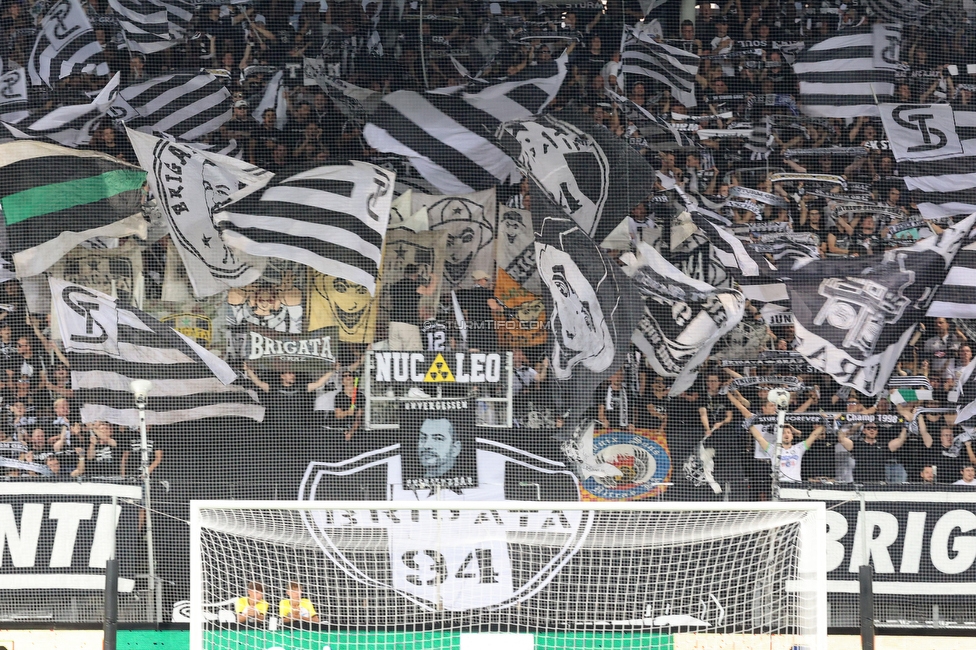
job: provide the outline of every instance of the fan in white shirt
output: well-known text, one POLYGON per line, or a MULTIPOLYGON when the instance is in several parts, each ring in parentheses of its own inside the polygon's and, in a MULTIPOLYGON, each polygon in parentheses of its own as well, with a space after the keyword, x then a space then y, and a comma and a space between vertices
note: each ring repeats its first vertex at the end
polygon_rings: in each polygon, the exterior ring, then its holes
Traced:
POLYGON ((953 483, 955 485, 964 485, 974 487, 976 487, 976 469, 971 465, 967 465, 961 469, 962 478, 953 483))
MULTIPOLYGON (((816 440, 824 430, 823 426, 816 426, 808 438, 797 445, 793 445, 794 436, 801 433, 798 429, 787 424, 783 426, 782 441, 779 456, 781 479, 788 482, 801 482, 801 464, 802 458, 806 451, 810 449, 816 440)), ((756 426, 751 426, 750 432, 764 452, 771 457, 773 444, 765 439, 760 429, 756 426)))

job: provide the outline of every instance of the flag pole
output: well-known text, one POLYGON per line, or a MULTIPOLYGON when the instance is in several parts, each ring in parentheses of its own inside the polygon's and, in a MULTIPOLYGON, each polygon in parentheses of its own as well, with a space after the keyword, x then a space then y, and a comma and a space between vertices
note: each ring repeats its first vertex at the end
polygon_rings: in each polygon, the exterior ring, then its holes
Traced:
POLYGON ((145 538, 147 546, 147 559, 148 589, 150 593, 150 617, 156 622, 160 622, 161 606, 155 571, 155 565, 151 506, 148 443, 145 413, 149 393, 152 389, 152 382, 142 379, 138 379, 130 382, 130 389, 134 395, 139 417, 141 462, 140 472, 144 486, 145 538))
POLYGON ((420 54, 425 90, 429 90, 429 85, 425 57, 425 52, 423 32, 423 25, 424 13, 426 6, 422 0, 419 5, 420 11, 418 34, 420 46, 420 54))

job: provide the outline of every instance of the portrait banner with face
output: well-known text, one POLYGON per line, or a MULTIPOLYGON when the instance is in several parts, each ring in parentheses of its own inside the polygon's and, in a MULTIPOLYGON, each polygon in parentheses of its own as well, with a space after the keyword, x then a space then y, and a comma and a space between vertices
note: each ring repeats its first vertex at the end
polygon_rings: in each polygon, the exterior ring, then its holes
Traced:
POLYGON ((144 283, 142 253, 141 247, 131 241, 115 249, 89 249, 82 247, 75 248, 58 261, 48 272, 51 277, 62 279, 70 283, 97 290, 109 295, 118 300, 120 305, 133 306, 143 309, 144 293, 144 283))
POLYGON ((530 211, 513 208, 504 207, 500 209, 498 233, 495 250, 499 274, 503 271, 515 282, 532 292, 539 293, 542 289, 535 258, 535 234, 530 211))
POLYGON ((413 208, 415 213, 426 209, 429 230, 436 232, 444 232, 448 235, 445 241, 444 278, 445 288, 452 290, 469 289, 475 286, 472 273, 478 270, 494 276, 495 235, 496 231, 496 193, 493 189, 458 196, 429 195, 413 192, 413 208))
MULTIPOLYGON (((638 151, 584 114, 576 111, 564 110, 558 113, 559 119, 550 114, 527 120, 508 122, 502 127, 501 144, 540 193, 576 222, 587 236, 601 243, 635 205, 646 198, 654 181, 654 170, 638 151)), ((533 215, 539 202, 534 192, 532 197, 533 215)))
POLYGON ((265 185, 274 174, 227 156, 203 152, 190 146, 167 141, 139 132, 126 129, 141 166, 148 171, 147 179, 159 205, 168 222, 170 235, 182 260, 195 293, 199 298, 213 295, 234 287, 244 287, 254 282, 262 275, 267 259, 248 255, 225 244, 215 226, 212 215, 232 194, 248 188, 256 191, 265 185))
POLYGON ((446 232, 439 231, 412 232, 404 229, 389 230, 384 247, 383 262, 380 277, 382 291, 378 293, 379 299, 379 323, 388 324, 391 311, 390 294, 386 289, 405 277, 405 269, 407 265, 414 264, 418 267, 419 281, 426 285, 433 279, 437 279, 436 291, 431 296, 423 296, 420 301, 420 307, 435 314, 441 293, 445 288, 444 275, 446 232))
POLYGON ((474 404, 469 404, 470 408, 447 411, 433 409, 440 404, 433 402, 411 402, 411 409, 402 414, 399 432, 404 450, 402 470, 403 490, 457 490, 479 487, 478 467, 476 461, 474 426, 474 404), (429 410, 422 407, 431 406, 429 410))
POLYGON ((547 289, 549 322, 553 336, 550 367, 556 379, 567 383, 571 399, 569 424, 574 425, 591 401, 592 391, 603 381, 623 366, 630 347, 631 336, 640 318, 642 303, 637 289, 621 270, 572 219, 565 217, 545 217, 535 243, 537 260, 540 276, 547 289))
MULTIPOLYGON (((374 300, 367 288, 344 279, 319 273, 313 269, 309 269, 309 277, 307 285, 308 332, 318 332, 321 328, 337 327, 339 340, 348 343, 368 344, 374 341, 378 300, 374 300)), ((378 290, 382 291, 382 286, 378 284, 378 290)))

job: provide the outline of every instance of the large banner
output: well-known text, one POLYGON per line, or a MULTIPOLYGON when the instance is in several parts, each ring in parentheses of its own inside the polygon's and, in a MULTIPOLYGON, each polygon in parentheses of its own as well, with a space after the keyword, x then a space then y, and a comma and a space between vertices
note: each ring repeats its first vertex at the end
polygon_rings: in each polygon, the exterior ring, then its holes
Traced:
POLYGON ((861 539, 867 530, 867 552, 874 569, 874 593, 880 595, 910 596, 914 602, 925 597, 973 597, 976 593, 976 540, 972 537, 976 526, 976 490, 954 491, 883 491, 862 493, 866 503, 865 518, 859 515, 859 494, 851 490, 805 489, 788 488, 781 491, 783 500, 818 500, 827 502, 827 549, 828 593, 858 593, 858 568, 863 563, 861 539))
MULTIPOLYGON (((24 607, 35 607, 38 590, 100 591, 104 589, 106 565, 114 536, 118 541, 117 557, 136 554, 137 538, 133 516, 131 530, 116 537, 122 508, 113 509, 112 496, 117 496, 120 502, 140 502, 142 498, 141 486, 98 483, 52 482, 39 478, 34 481, 0 483, 0 542, 0 595, 7 603, 16 602, 14 594, 24 593, 24 607), (31 590, 19 592, 8 590, 31 590)), ((130 593, 135 585, 135 576, 127 571, 135 568, 123 561, 119 583, 119 593, 130 593)))
POLYGON ((353 579, 376 575, 374 566, 363 565, 365 555, 347 551, 348 517, 371 523, 359 531, 388 549, 385 586, 425 610, 463 611, 491 607, 503 608, 531 599, 580 548, 590 528, 592 513, 544 508, 516 513, 503 510, 456 510, 446 520, 435 511, 410 510, 410 503, 421 501, 507 501, 525 494, 525 485, 537 486, 539 499, 549 499, 555 494, 579 496, 578 482, 571 470, 559 461, 475 435, 470 409, 438 410, 417 409, 404 412, 397 443, 336 462, 312 462, 308 467, 298 495, 301 500, 320 501, 353 488, 365 498, 404 503, 381 511, 309 511, 306 527, 332 562, 353 579), (517 553, 517 537, 528 534, 549 535, 553 543, 531 560, 517 553), (428 566, 446 567, 432 579, 428 566), (488 529, 495 534, 487 537, 476 532, 488 529))

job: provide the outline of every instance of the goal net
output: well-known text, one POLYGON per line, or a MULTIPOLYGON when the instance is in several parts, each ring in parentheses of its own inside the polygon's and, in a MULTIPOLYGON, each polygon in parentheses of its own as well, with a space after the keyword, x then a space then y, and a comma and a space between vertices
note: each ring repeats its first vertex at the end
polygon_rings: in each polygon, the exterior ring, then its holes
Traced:
POLYGON ((702 503, 408 502, 293 502, 201 501, 191 506, 191 650, 242 649, 459 649, 665 648, 673 633, 690 632, 779 637, 775 647, 826 648, 825 513, 821 503, 706 504, 702 503))

